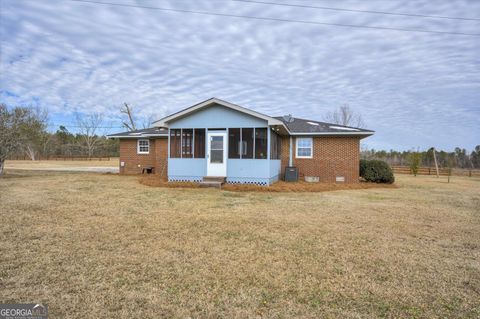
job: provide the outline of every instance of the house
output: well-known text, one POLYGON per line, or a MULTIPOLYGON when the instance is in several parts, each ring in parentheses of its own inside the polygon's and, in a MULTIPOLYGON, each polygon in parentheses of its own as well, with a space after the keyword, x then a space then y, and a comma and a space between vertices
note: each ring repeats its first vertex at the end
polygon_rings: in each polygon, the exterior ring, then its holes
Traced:
POLYGON ((297 166, 300 178, 307 176, 319 177, 320 182, 334 182, 355 183, 359 182, 359 146, 360 140, 375 133, 369 130, 296 118, 291 116, 273 117, 215 98, 211 98, 154 122, 152 128, 109 135, 120 140, 120 174, 139 174, 147 167, 160 177, 166 177, 170 181, 187 181, 200 182, 206 177, 225 177, 227 183, 240 183, 269 185, 281 179, 287 166, 297 166))

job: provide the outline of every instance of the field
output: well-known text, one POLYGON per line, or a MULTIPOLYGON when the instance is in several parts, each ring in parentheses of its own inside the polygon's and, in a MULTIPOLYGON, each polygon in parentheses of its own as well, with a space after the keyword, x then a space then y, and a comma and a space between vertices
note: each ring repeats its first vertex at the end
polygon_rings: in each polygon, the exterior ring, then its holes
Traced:
POLYGON ((5 167, 7 169, 24 169, 28 170, 55 169, 78 167, 106 167, 119 168, 119 158, 112 158, 109 160, 101 160, 103 161, 95 160, 38 160, 34 161, 28 160, 7 160, 5 167))
POLYGON ((480 178, 455 177, 447 184, 446 178, 397 176, 397 188, 379 188, 312 193, 272 193, 219 191, 214 189, 192 189, 151 187, 138 183, 138 177, 109 174, 12 171, 0 181, 0 302, 43 302, 48 304, 51 318, 253 318, 369 318, 376 317, 399 318, 478 318, 480 314, 480 178))

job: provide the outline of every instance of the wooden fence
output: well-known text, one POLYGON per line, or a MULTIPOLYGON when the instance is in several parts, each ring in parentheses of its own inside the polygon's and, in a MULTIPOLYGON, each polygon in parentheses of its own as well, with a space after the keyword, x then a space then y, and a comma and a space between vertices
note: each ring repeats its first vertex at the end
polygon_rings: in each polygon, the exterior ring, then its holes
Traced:
MULTIPOLYGON (((44 156, 36 157, 36 160, 45 160, 66 161, 93 161, 91 160, 98 161, 110 161, 111 157, 109 156, 93 156, 91 157, 79 155, 66 156, 62 155, 61 156, 55 155, 51 155, 53 156, 44 156)), ((12 156, 7 159, 9 160, 31 160, 29 156, 24 155, 20 155, 22 156, 12 156)))
MULTIPOLYGON (((447 168, 439 168, 439 176, 447 176, 452 175, 457 176, 480 177, 480 170, 470 169, 461 169, 455 168, 451 169, 447 168)), ((419 167, 417 175, 436 175, 436 169, 433 167, 419 167)), ((408 166, 392 166, 393 172, 396 174, 413 174, 408 166)))

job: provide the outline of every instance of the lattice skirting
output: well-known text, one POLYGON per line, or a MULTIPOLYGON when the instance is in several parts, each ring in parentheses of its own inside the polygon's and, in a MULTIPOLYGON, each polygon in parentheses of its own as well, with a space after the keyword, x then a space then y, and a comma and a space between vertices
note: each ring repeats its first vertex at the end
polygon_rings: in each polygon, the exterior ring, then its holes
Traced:
MULTIPOLYGON (((278 176, 270 178, 245 178, 227 177, 226 183, 233 184, 239 184, 256 185, 267 186, 277 181, 278 181, 278 176)), ((203 179, 203 177, 197 176, 169 176, 168 179, 169 182, 201 182, 203 179)))
POLYGON ((203 178, 204 177, 194 176, 169 176, 168 179, 169 182, 201 182, 203 178))
POLYGON ((227 178, 226 182, 230 184, 243 184, 256 185, 267 186, 270 184, 270 180, 266 178, 243 178, 227 177, 227 178))

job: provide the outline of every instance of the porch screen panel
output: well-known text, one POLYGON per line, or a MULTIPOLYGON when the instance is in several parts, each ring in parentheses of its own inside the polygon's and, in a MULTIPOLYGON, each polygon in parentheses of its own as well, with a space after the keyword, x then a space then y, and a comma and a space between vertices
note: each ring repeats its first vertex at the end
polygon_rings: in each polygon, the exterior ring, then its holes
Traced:
POLYGON ((171 129, 170 132, 170 157, 173 158, 180 158, 181 156, 181 130, 179 129, 171 129))
POLYGON ((242 137, 241 150, 242 158, 247 159, 252 159, 253 157, 254 149, 253 151, 254 135, 254 129, 252 128, 242 128, 242 137))
POLYGON ((271 143, 270 141, 271 149, 271 153, 270 158, 273 159, 280 159, 281 154, 280 146, 281 148, 280 138, 278 134, 274 132, 271 132, 271 143))
POLYGON ((194 129, 194 158, 205 158, 205 129, 194 129))
POLYGON ((182 132, 182 157, 185 158, 192 158, 193 156, 193 129, 183 129, 182 132))
POLYGON ((255 131, 255 158, 258 159, 266 159, 267 157, 267 128, 256 128, 255 131))
POLYGON ((240 158, 241 149, 240 144, 241 146, 241 139, 240 128, 230 128, 229 131, 229 143, 228 147, 229 153, 229 158, 232 159, 236 159, 240 158))

